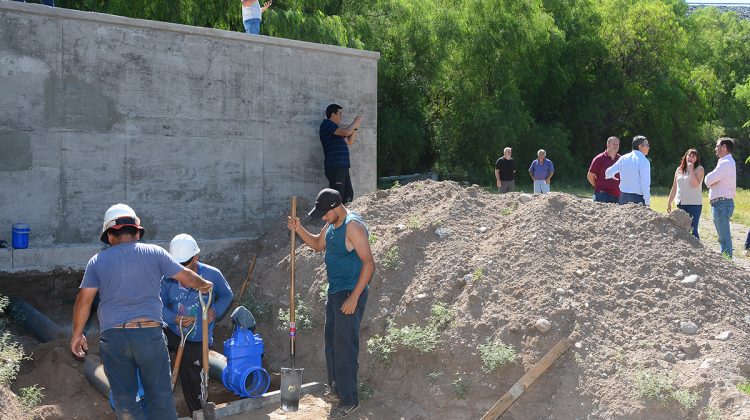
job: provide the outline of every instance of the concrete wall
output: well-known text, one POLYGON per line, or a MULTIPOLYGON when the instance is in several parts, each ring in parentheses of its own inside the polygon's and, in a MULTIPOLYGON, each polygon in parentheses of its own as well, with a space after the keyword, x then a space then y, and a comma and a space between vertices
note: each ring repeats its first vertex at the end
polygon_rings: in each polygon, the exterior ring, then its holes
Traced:
POLYGON ((10 240, 12 223, 23 222, 31 225, 31 247, 94 243, 99 235, 104 211, 113 203, 124 202, 135 208, 147 230, 146 239, 166 240, 185 230, 200 239, 254 237, 275 226, 268 224, 288 209, 291 194, 312 202, 317 191, 328 184, 322 170, 323 156, 317 130, 329 102, 343 105, 347 124, 357 112, 366 115, 357 143, 351 148, 353 181, 357 196, 376 188, 377 53, 226 31, 139 20, 0 0, 0 239, 10 240))

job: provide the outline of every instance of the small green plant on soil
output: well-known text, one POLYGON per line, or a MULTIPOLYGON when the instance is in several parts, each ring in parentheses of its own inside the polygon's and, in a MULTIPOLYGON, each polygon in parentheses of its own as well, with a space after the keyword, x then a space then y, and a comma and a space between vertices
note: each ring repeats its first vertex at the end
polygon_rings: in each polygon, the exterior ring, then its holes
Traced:
POLYGON ((501 210, 501 215, 505 216, 509 216, 513 211, 513 209, 506 207, 501 210))
POLYGON ((24 355, 23 347, 15 339, 10 332, 6 332, 6 321, 4 313, 5 309, 9 303, 9 299, 6 296, 0 295, 0 325, 0 385, 8 385, 16 378, 22 361, 27 359, 24 355))
POLYGON ((436 304, 431 309, 431 313, 427 320, 427 324, 422 326, 414 324, 399 328, 389 325, 384 336, 376 335, 367 340, 367 351, 376 360, 389 364, 391 360, 391 356, 399 346, 411 350, 415 350, 423 354, 434 351, 441 342, 444 329, 449 326, 454 317, 453 311, 448 307, 442 304, 436 304))
POLYGON ((673 375, 659 373, 651 371, 640 371, 636 376, 636 389, 640 397, 658 400, 663 402, 672 399, 685 409, 690 410, 694 409, 700 399, 699 392, 678 388, 672 384, 674 380, 673 375))
POLYGON ((320 286, 318 294, 319 299, 322 303, 327 301, 328 294, 329 284, 328 282, 322 282, 320 286))
POLYGON ((437 372, 432 372, 427 375, 428 379, 428 381, 432 384, 434 384, 445 374, 441 371, 435 371, 437 372))
POLYGON ((403 266, 403 262, 400 256, 398 246, 392 246, 386 253, 383 258, 381 263, 383 267, 389 270, 399 270, 403 266))
POLYGON ((401 185, 399 181, 394 181, 394 182, 390 188, 391 190, 397 189, 401 187, 401 185))
MULTIPOLYGON (((295 299, 295 315, 296 329, 299 331, 312 329, 314 326, 314 321, 312 316, 312 312, 309 306, 303 301, 298 294, 295 299)), ((289 309, 285 309, 279 308, 278 317, 279 322, 277 328, 281 331, 285 331, 289 329, 289 309)))
POLYGON ((745 381, 747 382, 742 382, 738 384, 737 385, 738 390, 746 394, 746 395, 750 395, 750 381, 745 381))
POLYGON ((516 351, 511 347, 506 345, 501 342, 491 342, 489 341, 485 344, 478 346, 480 357, 483 363, 482 369, 485 373, 489 373, 506 364, 514 362, 517 357, 516 351))
POLYGON ((417 230, 421 229, 422 225, 422 221, 420 217, 418 216, 412 216, 409 220, 407 224, 407 227, 412 230, 417 230))
POLYGON ((449 384, 451 388, 455 394, 457 399, 461 400, 465 400, 468 395, 469 389, 469 385, 466 380, 462 377, 458 377, 458 378, 449 384))
POLYGON ((706 420, 721 420, 721 414, 719 409, 713 406, 708 406, 705 410, 705 416, 706 420))
POLYGON ((373 246, 377 243, 378 237, 374 234, 370 233, 368 239, 369 244, 371 247, 373 246))
POLYGON ((44 388, 39 386, 36 384, 31 386, 20 389, 19 396, 19 402, 21 406, 25 411, 29 411, 39 405, 43 399, 44 395, 43 392, 44 388))
POLYGON ((700 396, 697 391, 693 391, 686 389, 676 389, 671 392, 671 397, 687 410, 692 410, 696 407, 699 400, 700 400, 700 396))
POLYGON ((476 268, 472 274, 472 283, 475 283, 479 281, 483 278, 483 269, 481 268, 476 268))
POLYGON ((368 383, 360 381, 358 385, 358 398, 360 403, 364 403, 371 399, 374 393, 372 387, 368 383))
POLYGON ((257 322, 269 322, 272 320, 273 312, 273 308, 272 301, 267 297, 256 287, 246 291, 244 295, 238 304, 247 308, 253 315, 257 322))

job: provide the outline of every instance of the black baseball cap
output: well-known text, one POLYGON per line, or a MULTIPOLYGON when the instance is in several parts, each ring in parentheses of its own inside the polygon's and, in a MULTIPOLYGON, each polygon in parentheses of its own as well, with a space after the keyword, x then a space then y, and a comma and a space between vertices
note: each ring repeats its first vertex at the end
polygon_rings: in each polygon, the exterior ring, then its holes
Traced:
POLYGON ((342 205, 342 199, 340 193, 336 190, 327 188, 320 191, 317 196, 315 207, 307 215, 312 218, 318 219, 325 215, 328 211, 342 205))

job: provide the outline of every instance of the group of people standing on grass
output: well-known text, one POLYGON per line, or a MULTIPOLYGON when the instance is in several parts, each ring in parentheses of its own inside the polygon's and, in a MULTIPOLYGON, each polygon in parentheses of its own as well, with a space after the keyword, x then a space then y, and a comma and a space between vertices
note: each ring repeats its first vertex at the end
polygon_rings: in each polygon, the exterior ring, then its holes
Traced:
MULTIPOLYGON (((732 259, 733 253, 730 224, 730 219, 734 211, 734 198, 736 194, 736 164, 732 156, 735 140, 722 136, 716 141, 715 151, 718 158, 717 166, 713 171, 706 173, 697 150, 692 148, 685 152, 675 172, 666 210, 671 213, 674 204, 689 214, 692 221, 692 234, 699 239, 698 227, 702 208, 702 184, 709 188, 709 200, 722 254, 732 259)), ((587 178, 594 190, 593 200, 597 202, 622 204, 635 203, 650 206, 651 165, 647 157, 651 146, 645 136, 639 135, 632 139, 632 151, 623 155, 619 155, 620 139, 614 136, 608 138, 605 150, 594 157, 588 169, 587 178)), ((539 150, 538 155, 529 168, 529 173, 534 182, 534 194, 542 194, 549 192, 550 179, 554 173, 554 165, 547 159, 545 150, 539 150)), ((500 194, 514 190, 515 170, 510 148, 505 147, 503 156, 496 161, 495 168, 497 186, 500 194)), ((750 253, 750 231, 744 248, 750 253)))

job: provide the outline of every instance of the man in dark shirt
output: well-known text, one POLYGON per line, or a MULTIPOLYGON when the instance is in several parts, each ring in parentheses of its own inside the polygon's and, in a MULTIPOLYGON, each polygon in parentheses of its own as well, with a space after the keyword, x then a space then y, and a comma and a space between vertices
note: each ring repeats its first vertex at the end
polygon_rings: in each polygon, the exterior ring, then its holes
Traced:
POLYGON ((595 156, 590 165, 587 175, 587 179, 594 189, 593 201, 597 202, 612 203, 617 203, 621 194, 619 187, 619 179, 615 178, 611 179, 606 179, 605 174, 606 169, 612 166, 620 157, 618 152, 621 140, 617 137, 613 136, 608 138, 605 151, 595 156))
POLYGON ((320 125, 319 133, 325 156, 324 165, 325 174, 329 182, 329 187, 338 191, 343 199, 343 203, 347 203, 353 200, 354 193, 349 172, 350 165, 349 146, 354 143, 357 131, 362 121, 362 115, 357 115, 353 121, 348 126, 340 127, 344 109, 339 104, 330 104, 326 110, 326 118, 320 125))
POLYGON ((496 183, 498 188, 498 193, 503 193, 512 192, 514 187, 515 171, 515 163, 511 156, 513 150, 509 147, 505 147, 503 156, 496 161, 495 166, 496 183))

